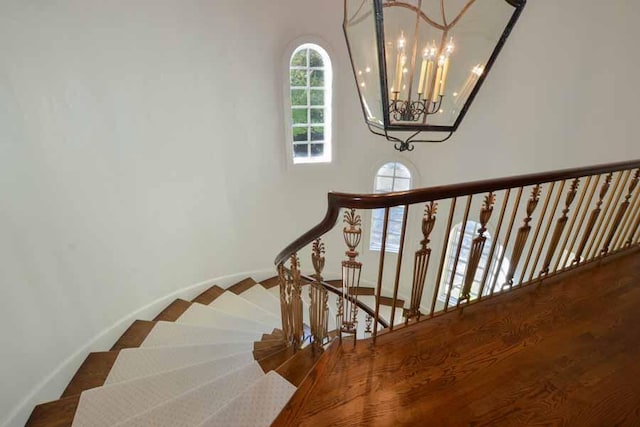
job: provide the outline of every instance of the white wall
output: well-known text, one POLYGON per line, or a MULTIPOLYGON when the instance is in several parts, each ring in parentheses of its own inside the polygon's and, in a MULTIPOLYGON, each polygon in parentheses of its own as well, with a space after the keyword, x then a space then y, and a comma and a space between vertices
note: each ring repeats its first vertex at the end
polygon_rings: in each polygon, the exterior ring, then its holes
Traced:
MULTIPOLYGON (((388 158, 409 158, 419 168, 423 185, 436 184, 640 157, 635 128, 639 90, 635 77, 640 64, 635 44, 640 7, 634 0, 612 2, 532 0, 458 133, 446 144, 418 147, 412 154, 400 155, 364 128, 341 30, 342 1, 150 0, 100 2, 88 0, 0 0, 0 357, 0 423, 22 425, 35 402, 55 398, 88 350, 105 350, 105 346, 91 340, 103 332, 119 333, 136 310, 195 283, 239 272, 270 269, 273 257, 287 243, 323 217, 327 190, 369 191, 372 164, 388 158), (283 51, 291 41, 305 34, 321 37, 335 57, 335 164, 286 168, 282 101, 283 51)), ((332 257, 339 258, 344 249, 334 246, 332 257)))

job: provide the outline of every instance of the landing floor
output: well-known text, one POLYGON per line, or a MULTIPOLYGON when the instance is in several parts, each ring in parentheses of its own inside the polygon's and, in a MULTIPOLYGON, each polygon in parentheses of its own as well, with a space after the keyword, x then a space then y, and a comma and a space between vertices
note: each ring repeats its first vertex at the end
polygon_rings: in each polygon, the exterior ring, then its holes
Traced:
POLYGON ((329 351, 314 376, 309 377, 277 421, 275 425, 328 426, 533 426, 640 426, 640 253, 635 253, 558 282, 529 287, 466 308, 463 314, 453 313, 379 337, 377 346, 371 349, 366 341, 360 342, 354 350, 349 344, 329 351))

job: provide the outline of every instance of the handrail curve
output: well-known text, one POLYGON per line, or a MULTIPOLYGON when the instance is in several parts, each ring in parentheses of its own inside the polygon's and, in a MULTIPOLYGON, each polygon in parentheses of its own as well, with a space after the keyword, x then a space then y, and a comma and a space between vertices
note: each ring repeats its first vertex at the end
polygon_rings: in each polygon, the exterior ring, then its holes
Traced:
POLYGON ((640 168, 640 159, 596 165, 587 167, 579 167, 539 173, 519 175, 505 178, 482 180, 449 185, 415 189, 409 191, 373 194, 344 193, 340 192, 329 192, 327 196, 328 201, 326 214, 322 221, 285 247, 276 257, 274 263, 278 266, 293 254, 323 235, 334 227, 339 216, 340 209, 344 208, 367 209, 383 208, 420 203, 480 193, 485 193, 505 189, 539 184, 547 182, 577 178, 592 175, 614 172, 634 168, 640 168))

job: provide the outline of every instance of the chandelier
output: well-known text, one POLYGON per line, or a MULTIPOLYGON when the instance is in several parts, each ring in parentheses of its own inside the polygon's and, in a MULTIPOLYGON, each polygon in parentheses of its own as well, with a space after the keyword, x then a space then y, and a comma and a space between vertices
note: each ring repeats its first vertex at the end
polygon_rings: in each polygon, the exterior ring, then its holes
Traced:
POLYGON ((395 148, 401 151, 412 151, 414 142, 442 142, 448 139, 459 126, 525 5, 526 0, 344 0, 344 31, 365 120, 371 131, 395 143, 395 148), (444 132, 439 139, 424 139, 419 134, 426 132, 444 132))

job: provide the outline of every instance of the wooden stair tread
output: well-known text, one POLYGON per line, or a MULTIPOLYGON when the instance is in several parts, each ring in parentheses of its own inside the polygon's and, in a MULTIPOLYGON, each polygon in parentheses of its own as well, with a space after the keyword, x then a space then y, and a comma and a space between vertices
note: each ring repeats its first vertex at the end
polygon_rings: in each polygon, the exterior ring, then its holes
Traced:
POLYGON ((154 318, 154 321, 168 321, 175 322, 192 304, 191 302, 184 300, 180 299, 176 299, 159 314, 154 318))
POLYGON ((41 404, 36 406, 32 412, 25 426, 28 427, 66 427, 71 425, 80 400, 80 395, 76 395, 54 401, 41 404))
POLYGON ((350 295, 369 296, 374 296, 375 294, 375 288, 371 287, 361 287, 363 286, 357 288, 353 288, 349 291, 350 295))
POLYGON ((303 349, 298 351, 294 356, 289 359, 275 370, 280 375, 292 384, 297 387, 300 385, 310 371, 321 357, 324 351, 321 349, 316 349, 311 344, 303 349))
POLYGON ((267 289, 271 289, 271 288, 279 286, 279 278, 278 276, 274 276, 270 278, 262 281, 261 280, 261 285, 267 289))
POLYGON ((156 323, 153 321, 136 320, 115 343, 111 349, 111 351, 119 350, 127 348, 134 348, 139 347, 146 338, 156 323))
POLYGON ((257 360, 261 367, 265 373, 274 370, 286 362, 290 358, 295 354, 293 346, 288 346, 285 348, 270 354, 257 360))
POLYGON ((281 351, 287 347, 287 345, 283 343, 281 346, 274 347, 257 350, 254 350, 253 353, 254 360, 258 361, 281 351))
POLYGON ((214 285, 202 293, 192 300, 193 303, 199 303, 204 305, 208 305, 221 295, 225 290, 217 285, 214 285))
MULTIPOLYGON (((392 306, 393 306, 393 299, 394 298, 390 297, 381 296, 379 299, 381 305, 392 306)), ((395 306, 398 307, 404 307, 404 300, 398 299, 397 298, 395 306)))
POLYGON ((244 279, 228 288, 227 290, 234 293, 234 294, 239 295, 243 292, 251 288, 257 284, 257 283, 254 279, 249 277, 249 278, 244 279))
POLYGON ((117 351, 99 352, 90 353, 80 367, 66 388, 61 397, 64 398, 79 394, 86 390, 104 385, 106 379, 114 365, 120 351, 116 350, 117 351))
POLYGON ((333 368, 341 353, 342 349, 338 340, 334 340, 327 347, 315 366, 310 370, 308 374, 298 386, 298 388, 287 404, 282 410, 276 419, 272 423, 271 427, 295 425, 294 421, 302 404, 307 398, 320 378, 324 377, 333 368))

